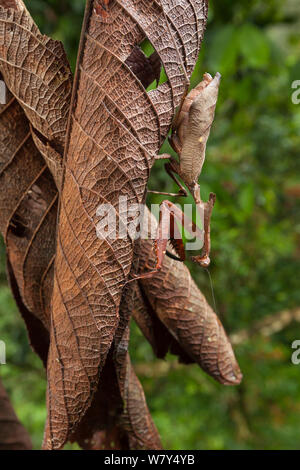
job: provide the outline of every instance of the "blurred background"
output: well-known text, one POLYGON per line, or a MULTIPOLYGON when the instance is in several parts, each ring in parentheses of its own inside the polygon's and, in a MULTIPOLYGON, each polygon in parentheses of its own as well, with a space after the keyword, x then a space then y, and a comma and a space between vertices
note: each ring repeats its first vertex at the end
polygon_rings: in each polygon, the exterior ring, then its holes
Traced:
MULTIPOLYGON (((300 207, 300 105, 292 104, 292 83, 300 78, 300 10, 298 0, 221 0, 211 0, 207 28, 202 49, 191 84, 196 85, 205 71, 215 74, 218 70, 222 75, 220 97, 208 147, 206 160, 200 181, 203 200, 212 191, 218 194, 212 224, 212 264, 210 268, 217 312, 235 345, 235 351, 244 375, 243 384, 236 388, 227 388, 216 383, 202 372, 198 366, 181 366, 171 354, 166 361, 156 360, 149 346, 136 326, 132 325, 131 355, 138 375, 144 387, 149 407, 166 449, 300 449, 300 367, 291 363, 292 342, 300 338, 300 220, 298 216, 300 207)), ((25 329, 6 282, 3 244, 1 239, 0 256, 0 337, 7 344, 7 364, 0 367, 0 373, 18 415, 29 431, 37 449, 41 444, 45 415, 45 375, 42 365, 29 348, 25 329)), ((85 0, 31 0, 25 2, 43 33, 63 41, 74 69, 85 0)), ((150 188, 163 191, 174 191, 173 183, 165 173, 161 162, 157 162, 152 172, 150 188)), ((215 307, 207 273, 191 266, 194 278, 211 304, 215 307)), ((160 202, 163 197, 152 197, 148 202, 160 202)))

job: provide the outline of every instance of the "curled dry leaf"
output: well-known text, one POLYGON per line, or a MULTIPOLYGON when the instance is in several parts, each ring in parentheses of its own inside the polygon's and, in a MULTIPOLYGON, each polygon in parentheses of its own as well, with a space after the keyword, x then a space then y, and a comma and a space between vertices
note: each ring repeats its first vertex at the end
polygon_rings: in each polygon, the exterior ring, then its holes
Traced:
POLYGON ((97 213, 100 204, 108 204, 116 210, 117 225, 127 226, 124 212, 119 212, 119 197, 126 196, 128 205, 144 203, 149 172, 159 148, 169 129, 176 107, 180 102, 199 51, 199 28, 203 27, 206 19, 206 2, 149 2, 136 1, 110 1, 105 16, 98 13, 96 2, 88 1, 82 33, 65 154, 65 172, 61 197, 53 295, 53 309, 48 366, 48 416, 44 446, 51 449, 62 447, 88 409, 97 388, 99 377, 119 323, 119 308, 124 286, 128 279, 134 258, 134 243, 129 234, 124 238, 110 239, 107 234, 100 238, 96 236, 96 226, 103 221, 97 213), (140 81, 125 62, 133 51, 146 37, 151 41, 164 66, 168 81, 148 94, 140 81), (195 31, 193 35, 186 35, 185 24, 195 31))
MULTIPOLYGON (((0 4, 0 70, 12 94, 17 97, 18 102, 11 96, 7 105, 1 106, 1 135, 0 140, 1 152, 0 159, 1 203, 0 228, 7 246, 8 268, 12 289, 29 330, 32 345, 41 355, 45 363, 48 344, 42 345, 41 338, 46 338, 50 322, 50 296, 53 274, 53 264, 55 249, 55 237, 58 197, 57 190, 46 165, 35 145, 39 147, 47 163, 57 149, 63 150, 65 138, 72 85, 72 78, 70 68, 62 44, 41 34, 21 0, 14 0, 0 4), (33 338, 32 331, 41 332, 38 339, 33 338), (21 107, 21 105, 30 121, 31 129, 21 107)), ((58 182, 61 177, 61 164, 57 167, 48 165, 58 182)))
MULTIPOLYGON (((49 344, 50 312, 50 304, 53 280, 53 265, 56 215, 57 209, 55 204, 52 215, 49 211, 45 217, 43 212, 37 211, 36 201, 28 196, 32 183, 23 167, 30 169, 26 163, 28 159, 32 162, 31 177, 34 182, 43 168, 46 185, 41 186, 44 192, 54 195, 57 201, 57 191, 52 178, 30 137, 27 118, 15 99, 11 98, 8 105, 0 107, 0 181, 2 190, 0 194, 0 205, 7 210, 1 212, 1 230, 5 235, 5 227, 13 225, 6 238, 8 265, 8 275, 14 296, 27 326, 32 346, 46 366, 49 344), (20 212, 19 205, 12 202, 16 187, 11 185, 16 176, 19 193, 15 195, 18 200, 30 201, 25 207, 25 212, 20 212), (24 139, 22 132, 29 136, 26 141, 28 145, 21 145, 24 139), (48 230, 41 229, 45 223, 48 230), (6 192, 10 187, 12 192, 6 192), (15 147, 19 152, 14 152, 15 147)), ((113 441, 117 449, 130 449, 130 440, 120 422, 123 415, 123 404, 116 375, 114 362, 110 359, 105 369, 102 380, 91 407, 78 429, 75 439, 84 448, 108 448, 113 441), (102 405, 107 402, 107 396, 109 400, 107 407, 102 405)), ((145 414, 148 420, 150 433, 143 427, 144 436, 153 434, 153 425, 141 387, 134 391, 136 384, 133 380, 125 382, 128 389, 122 393, 133 397, 141 403, 140 412, 145 414)), ((133 370, 127 357, 127 369, 133 377, 133 370)), ((156 432, 156 442, 160 438, 156 432)))
POLYGON ((131 364, 128 352, 125 356, 126 362, 122 368, 122 374, 124 374, 124 386, 121 394, 120 387, 120 383, 116 369, 116 364, 113 357, 113 351, 111 350, 108 355, 102 374, 102 379, 95 394, 91 405, 75 432, 71 437, 72 442, 78 442, 81 447, 86 450, 99 450, 103 449, 126 450, 149 449, 147 450, 161 449, 161 445, 158 433, 153 422, 146 403, 143 390, 131 364))
MULTIPOLYGON (((0 229, 3 235, 7 250, 8 270, 10 274, 12 289, 15 293, 19 306, 30 332, 36 328, 42 332, 40 337, 45 337, 43 331, 49 327, 49 319, 44 311, 44 304, 43 285, 47 278, 47 268, 54 256, 55 244, 55 229, 57 209, 57 191, 50 173, 32 140, 28 123, 22 109, 14 98, 10 97, 8 104, 0 106, 0 184, 1 188, 0 197, 0 229), (34 312, 37 312, 38 320, 34 319, 34 312), (47 235, 52 234, 52 238, 47 235)), ((32 345, 34 340, 30 334, 32 345)), ((36 345, 36 349, 40 350, 40 346, 36 345)), ((44 362, 47 357, 43 356, 44 362)))
MULTIPOLYGON (((157 358, 164 359, 168 352, 178 356, 180 362, 187 364, 193 363, 194 361, 184 350, 174 336, 170 333, 168 329, 161 321, 152 306, 146 294, 139 281, 133 286, 134 304, 132 312, 131 311, 133 317, 143 334, 150 344, 157 358)), ((142 242, 147 244, 150 250, 150 245, 147 240, 142 242)), ((141 269, 143 269, 143 260, 141 264, 141 269)))
POLYGON ((64 148, 72 86, 72 76, 68 61, 62 44, 41 34, 33 21, 22 0, 12 0, 0 5, 0 70, 8 87, 12 92, 24 110, 31 124, 32 136, 37 147, 43 156, 55 180, 61 185, 62 175, 61 157, 64 148))
POLYGON ((29 435, 23 426, 18 419, 11 404, 8 396, 0 380, 0 450, 28 450, 32 449, 32 444, 29 435))
POLYGON ((102 372, 102 379, 99 384, 91 405, 80 424, 70 438, 71 442, 77 442, 84 450, 99 450, 104 449, 129 450, 129 443, 126 435, 119 426, 119 418, 122 412, 123 406, 112 356, 112 350, 108 354, 106 362, 102 372))
POLYGON ((122 428, 128 436, 130 449, 145 450, 149 449, 156 450, 162 449, 162 445, 156 428, 153 422, 146 403, 143 389, 130 363, 129 355, 127 354, 124 366, 124 382, 122 398, 125 404, 125 408, 120 418, 120 423, 122 428))
POLYGON ((23 1, 19 0, 1 0, 1 6, 5 8, 10 8, 21 11, 25 9, 25 5, 24 5, 23 1))
MULTIPOLYGON (((158 433, 148 410, 142 388, 137 378, 131 365, 128 352, 129 346, 130 331, 129 326, 131 315, 134 309, 135 295, 135 290, 131 284, 127 284, 124 290, 120 310, 120 321, 114 338, 113 347, 113 359, 120 392, 124 408, 120 417, 120 423, 122 428, 127 434, 129 441, 129 447, 135 449, 160 449, 162 448, 158 433)), ((138 257, 136 252, 136 254, 132 269, 134 275, 138 272, 138 257)), ((138 244, 138 253, 140 250, 140 244, 138 244)))
MULTIPOLYGON (((86 449, 100 449, 104 446, 109 448, 144 449, 162 449, 158 432, 154 424, 148 409, 142 387, 132 367, 128 351, 130 334, 129 323, 135 300, 134 290, 131 284, 127 284, 124 291, 119 312, 120 318, 112 346, 107 357, 96 394, 91 405, 72 438, 78 442, 86 449), (107 401, 108 396, 114 397, 113 402, 109 401, 108 406, 103 409, 103 403, 107 401), (101 416, 101 419, 93 419, 93 416, 101 416), (85 439, 81 440, 83 435, 85 439)), ((132 271, 136 273, 138 260, 136 256, 132 271)))

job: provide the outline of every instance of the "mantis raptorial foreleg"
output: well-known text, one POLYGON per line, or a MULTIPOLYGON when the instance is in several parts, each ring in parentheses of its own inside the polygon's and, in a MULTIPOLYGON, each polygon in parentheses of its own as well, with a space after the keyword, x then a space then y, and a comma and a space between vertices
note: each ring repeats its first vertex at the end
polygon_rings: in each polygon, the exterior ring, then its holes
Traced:
POLYGON ((160 207, 160 216, 156 240, 154 245, 157 261, 156 269, 160 269, 162 265, 164 257, 167 252, 167 246, 169 240, 178 255, 178 260, 185 261, 185 251, 184 246, 179 229, 178 230, 177 221, 184 227, 184 213, 175 205, 169 201, 163 201, 160 207))
POLYGON ((134 280, 150 278, 161 269, 164 258, 167 253, 167 245, 169 240, 179 257, 177 257, 171 253, 168 254, 173 258, 179 261, 185 261, 185 253, 184 246, 181 235, 176 223, 177 221, 183 224, 184 215, 182 211, 170 201, 163 201, 160 207, 160 217, 156 237, 154 241, 153 247, 156 257, 156 264, 154 269, 146 264, 145 268, 151 270, 139 274, 129 281, 130 282, 134 280))
MULTIPOLYGON (((155 240, 154 241, 154 249, 156 257, 156 263, 155 268, 148 266, 145 267, 150 269, 150 271, 139 274, 131 280, 150 278, 161 269, 165 255, 166 255, 178 261, 185 261, 186 257, 185 250, 180 231, 177 224, 178 223, 188 232, 196 237, 202 239, 203 233, 192 220, 181 211, 181 209, 171 202, 166 200, 160 206, 160 215, 158 228, 155 240), (175 251, 177 256, 167 250, 168 241, 175 251)), ((201 264, 200 255, 197 263, 201 264)), ((207 257, 204 255, 205 267, 207 257)))

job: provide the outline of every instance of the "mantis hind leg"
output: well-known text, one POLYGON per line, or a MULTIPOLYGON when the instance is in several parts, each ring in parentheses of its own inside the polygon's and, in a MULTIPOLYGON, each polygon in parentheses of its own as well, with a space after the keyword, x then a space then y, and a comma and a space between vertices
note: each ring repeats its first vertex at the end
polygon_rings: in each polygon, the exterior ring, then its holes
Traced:
POLYGON ((191 257, 192 261, 196 262, 198 264, 203 267, 208 267, 210 263, 211 240, 210 235, 211 229, 210 227, 212 211, 216 200, 216 195, 210 192, 209 201, 205 203, 199 203, 204 206, 204 242, 201 254, 202 255, 191 257))
POLYGON ((154 243, 156 259, 156 269, 161 269, 164 258, 166 254, 170 257, 179 261, 185 261, 185 251, 180 232, 177 226, 176 221, 182 222, 184 216, 181 210, 170 201, 163 201, 160 207, 160 217, 156 239, 155 239, 154 243), (167 245, 169 241, 178 256, 178 257, 167 250, 167 245))

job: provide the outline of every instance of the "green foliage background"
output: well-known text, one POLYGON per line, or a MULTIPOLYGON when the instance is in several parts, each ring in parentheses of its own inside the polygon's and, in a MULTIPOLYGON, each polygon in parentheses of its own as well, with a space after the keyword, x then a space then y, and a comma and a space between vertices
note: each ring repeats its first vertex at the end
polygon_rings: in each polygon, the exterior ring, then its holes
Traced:
MULTIPOLYGON (((300 78, 300 12, 297 0, 267 0, 211 0, 208 25, 202 50, 192 81, 195 86, 205 71, 221 73, 223 77, 216 117, 208 147, 207 158, 200 181, 203 196, 207 197, 210 191, 217 193, 217 202, 213 215, 212 234, 213 248, 211 273, 218 312, 229 334, 252 326, 257 320, 300 305, 299 270, 300 249, 299 194, 300 105, 291 104, 292 82, 300 78)), ((214 382, 196 366, 179 366, 171 355, 166 362, 157 360, 134 324, 131 345, 132 357, 146 393, 149 406, 167 449, 300 449, 300 367, 291 364, 291 343, 300 337, 300 325, 294 322, 272 336, 266 337, 258 333, 235 349, 245 380, 239 388, 226 388, 214 382)), ((0 300, 0 339, 7 343, 7 365, 1 366, 1 375, 19 416, 31 433, 36 448, 40 447, 45 416, 45 377, 41 364, 29 348, 26 333, 6 283, 4 263, 4 249, 1 245, 0 300)), ((43 32, 63 41, 74 67, 85 0, 31 0, 26 3, 43 32)), ((150 185, 152 189, 167 191, 175 189, 158 161, 153 170, 150 185)), ((209 279, 206 273, 192 267, 196 281, 212 303, 209 279)), ((151 202, 160 202, 162 197, 153 197, 151 202)))

